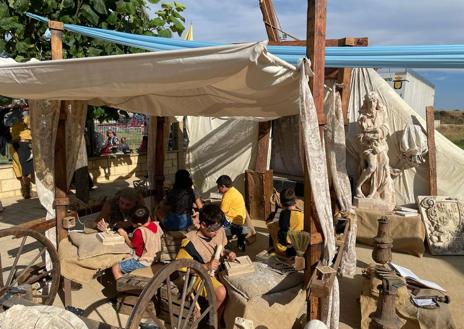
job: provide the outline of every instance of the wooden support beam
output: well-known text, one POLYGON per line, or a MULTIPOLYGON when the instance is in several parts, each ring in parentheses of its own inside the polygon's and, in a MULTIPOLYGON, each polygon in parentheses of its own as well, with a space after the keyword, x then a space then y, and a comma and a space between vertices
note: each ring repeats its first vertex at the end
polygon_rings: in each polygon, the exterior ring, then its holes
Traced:
POLYGON ((351 84, 352 68, 344 68, 338 70, 337 83, 341 85, 341 87, 339 90, 341 99, 341 103, 344 123, 346 125, 350 124, 349 123, 348 112, 349 108, 349 104, 351 88, 351 84))
POLYGON ((260 122, 259 125, 258 142, 257 147, 257 152, 255 170, 260 173, 264 173, 267 169, 269 144, 271 127, 272 125, 272 121, 267 121, 263 122, 260 122))
POLYGON ((279 42, 280 40, 279 32, 276 27, 279 25, 277 20, 272 2, 272 0, 260 0, 259 3, 261 11, 263 16, 263 20, 269 40, 271 40, 274 42, 279 42))
POLYGON ((166 122, 165 117, 157 117, 156 141, 154 156, 154 168, 155 178, 154 176, 155 184, 155 202, 161 201, 164 195, 164 173, 165 151, 165 146, 164 139, 166 122))
MULTIPOLYGON (((67 215, 68 206, 70 202, 68 196, 67 172, 66 167, 66 119, 65 102, 61 102, 55 145, 54 173, 55 187, 55 199, 54 203, 56 215, 56 228, 57 240, 56 244, 57 248, 62 240, 67 238, 68 232, 63 226, 63 220, 67 215)), ((51 48, 52 60, 58 60, 63 59, 62 42, 62 35, 64 28, 63 22, 53 21, 49 21, 48 26, 51 32, 51 48)), ((65 307, 72 305, 71 294, 71 282, 67 279, 63 278, 63 293, 62 299, 65 307)))
MULTIPOLYGON (((368 46, 368 37, 362 37, 358 38, 354 37, 345 37, 347 38, 335 39, 325 39, 325 47, 351 46, 368 46)), ((269 45, 290 46, 299 46, 306 47, 307 40, 278 41, 269 39, 269 45)))
POLYGON ((325 49, 326 21, 326 8, 327 4, 326 0, 308 0, 307 36, 306 55, 311 61, 311 67, 314 73, 314 77, 309 80, 310 87, 312 92, 317 113, 319 124, 325 124, 326 119, 324 112, 324 89, 325 49))
POLYGON ((434 131, 435 133, 434 120, 434 110, 432 106, 426 106, 426 120, 427 134, 428 156, 428 163, 429 185, 429 195, 434 196, 438 196, 437 178, 436 155, 435 136, 434 131))
MULTIPOLYGON (((307 17, 307 33, 306 56, 310 59, 314 75, 309 82, 314 99, 319 123, 321 125, 325 123, 325 118, 323 106, 324 96, 325 41, 326 25, 326 10, 327 4, 326 0, 308 0, 307 17)), ((305 230, 313 236, 322 235, 322 230, 315 210, 311 187, 309 174, 305 164, 304 195, 305 206, 304 221, 305 230)), ((305 281, 308 283, 316 267, 322 256, 322 242, 311 241, 306 257, 305 281)), ((307 314, 308 320, 321 318, 320 309, 320 299, 310 294, 309 293, 307 314)))

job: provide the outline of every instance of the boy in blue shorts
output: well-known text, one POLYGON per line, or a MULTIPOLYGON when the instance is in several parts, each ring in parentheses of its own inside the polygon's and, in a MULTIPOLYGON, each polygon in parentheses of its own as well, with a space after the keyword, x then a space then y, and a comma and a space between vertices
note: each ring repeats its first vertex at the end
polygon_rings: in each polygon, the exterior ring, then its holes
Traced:
POLYGON ((129 237, 127 232, 123 228, 118 229, 118 233, 123 236, 127 245, 133 249, 133 257, 124 260, 112 266, 112 270, 114 277, 117 280, 125 274, 129 273, 137 269, 146 267, 151 265, 156 255, 160 250, 161 245, 160 244, 157 225, 150 219, 149 210, 145 207, 141 207, 135 211, 131 221, 136 228, 131 239, 129 237))

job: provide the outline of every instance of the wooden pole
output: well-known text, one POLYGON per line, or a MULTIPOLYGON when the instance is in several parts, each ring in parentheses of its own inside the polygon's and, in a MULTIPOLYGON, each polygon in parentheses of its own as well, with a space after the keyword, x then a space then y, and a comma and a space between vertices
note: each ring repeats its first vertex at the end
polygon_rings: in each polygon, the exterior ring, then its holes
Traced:
POLYGON ((260 0, 259 2, 261 11, 263 16, 263 22, 264 22, 269 41, 279 42, 280 40, 279 32, 276 27, 278 26, 278 22, 275 13, 273 5, 272 0, 260 0))
MULTIPOLYGON (((306 56, 310 59, 314 75, 309 82, 314 99, 318 117, 319 125, 325 124, 325 117, 323 107, 324 103, 324 82, 325 50, 326 14, 326 0, 308 0, 307 23, 307 43, 306 56)), ((315 210, 310 183, 309 173, 305 164, 304 193, 305 208, 304 217, 304 222, 305 230, 311 234, 311 242, 306 257, 305 282, 308 283, 322 255, 322 230, 315 210)), ((308 304, 307 314, 308 320, 317 319, 321 319, 320 306, 320 299, 310 294, 308 296, 308 304)))
MULTIPOLYGON (((66 164, 66 117, 65 104, 62 100, 61 104, 57 131, 55 145, 54 173, 55 185, 55 207, 57 243, 57 249, 62 240, 67 238, 67 232, 63 225, 63 219, 66 217, 69 203, 68 192, 66 164)), ((56 60, 63 59, 62 42, 62 35, 64 28, 64 23, 56 21, 49 21, 48 26, 51 32, 51 50, 52 60, 56 60)), ((62 299, 65 307, 72 305, 71 294, 71 284, 70 280, 63 278, 63 293, 62 299)))
MULTIPOLYGON (((271 121, 259 122, 259 132, 257 150, 257 155, 255 169, 257 172, 262 173, 266 172, 267 168, 267 164, 269 144, 270 134, 272 123, 271 121)), ((263 21, 265 24, 266 31, 270 42, 280 42, 281 40, 279 34, 279 32, 276 28, 278 24, 273 5, 272 0, 260 0, 259 2, 261 11, 263 16, 263 21)))
POLYGON ((165 145, 164 140, 165 142, 164 134, 165 136, 165 117, 157 117, 156 142, 155 151, 153 156, 155 157, 154 162, 154 167, 155 193, 155 202, 157 203, 161 201, 164 195, 164 175, 165 145))
POLYGON ((326 16, 326 8, 327 4, 326 0, 308 0, 307 23, 307 32, 306 55, 311 61, 311 66, 314 73, 314 77, 310 79, 309 83, 312 93, 317 111, 318 119, 320 125, 325 124, 324 103, 325 52, 326 16))
POLYGON ((429 185, 429 195, 434 196, 438 196, 437 178, 436 155, 435 137, 434 132, 435 132, 434 121, 434 110, 432 106, 426 106, 426 120, 427 134, 428 156, 428 163, 429 185))

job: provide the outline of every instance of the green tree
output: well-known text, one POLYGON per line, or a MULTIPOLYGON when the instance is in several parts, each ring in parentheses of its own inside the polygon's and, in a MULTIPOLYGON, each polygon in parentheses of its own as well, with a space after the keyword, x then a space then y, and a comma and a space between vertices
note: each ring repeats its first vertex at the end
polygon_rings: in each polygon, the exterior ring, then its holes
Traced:
MULTIPOLYGON (((44 36, 48 25, 25 16, 25 12, 30 12, 65 23, 94 27, 130 33, 164 37, 171 37, 174 32, 180 36, 184 30, 185 19, 181 13, 186 9, 184 5, 176 1, 159 3, 161 0, 20 0, 0 0, 0 52, 1 56, 8 56, 20 62, 35 58, 42 60, 51 59, 50 42, 44 36), (148 13, 149 4, 155 5, 160 3, 159 8, 151 18, 148 13)), ((110 55, 139 52, 144 50, 116 44, 66 31, 63 35, 63 57, 72 58, 110 55)), ((120 113, 115 109, 93 107, 89 109, 89 120, 94 118, 100 120, 117 119, 120 113)))
MULTIPOLYGON (((162 3, 152 18, 148 16, 148 3, 157 4, 161 0, 43 0, 39 1, 25 0, 0 0, 0 36, 0 52, 19 61, 23 61, 33 58, 43 60, 51 58, 50 51, 50 42, 43 37, 47 28, 46 24, 32 19, 24 15, 27 11, 56 20, 68 23, 138 34, 166 37, 171 37, 173 33, 181 34, 184 30, 185 19, 181 14, 186 7, 177 1, 162 3)), ((63 50, 65 58, 71 58, 110 55, 126 53, 140 52, 142 50, 87 37, 67 31, 63 36, 63 50)))

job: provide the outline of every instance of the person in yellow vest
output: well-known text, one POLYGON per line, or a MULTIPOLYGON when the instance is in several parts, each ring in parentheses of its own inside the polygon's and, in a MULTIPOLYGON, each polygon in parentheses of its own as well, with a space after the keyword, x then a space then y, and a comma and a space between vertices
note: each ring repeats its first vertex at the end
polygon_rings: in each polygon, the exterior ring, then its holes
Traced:
POLYGON ((10 152, 13 162, 13 170, 17 178, 21 183, 21 191, 24 198, 28 200, 31 196, 31 183, 33 172, 32 149, 32 144, 31 146, 32 139, 30 123, 30 118, 27 111, 18 108, 18 109, 13 110, 11 117, 10 124, 11 137, 10 152))
POLYGON ((281 204, 283 208, 280 214, 279 219, 279 223, 278 240, 275 246, 278 252, 284 254, 289 257, 296 255, 295 249, 291 246, 290 242, 287 237, 288 231, 302 231, 304 228, 304 214, 302 210, 297 207, 296 203, 297 199, 293 188, 287 188, 282 190, 280 194, 280 198, 281 204))
POLYGON ((224 225, 226 233, 229 239, 235 234, 237 237, 237 246, 240 251, 245 252, 245 237, 248 229, 244 226, 246 218, 247 212, 243 196, 233 185, 232 179, 226 175, 222 175, 216 180, 218 191, 223 195, 221 200, 220 209, 224 212, 226 219, 224 225))
MULTIPOLYGON (((223 246, 222 256, 231 261, 235 260, 236 254, 230 250, 224 249, 228 242, 223 225, 225 218, 224 214, 218 206, 213 204, 208 204, 199 210, 199 218, 200 224, 198 229, 191 231, 186 234, 186 238, 182 242, 181 247, 177 255, 176 259, 193 259, 202 264, 205 269, 211 272, 217 270, 220 264, 219 260, 214 259, 215 252, 219 245, 223 246)), ((215 291, 216 301, 216 310, 219 312, 226 298, 227 293, 225 288, 214 275, 211 279, 215 291)), ((207 297, 205 289, 199 293, 202 297, 207 297)), ((200 284, 197 284, 195 289, 199 288, 200 284)))

